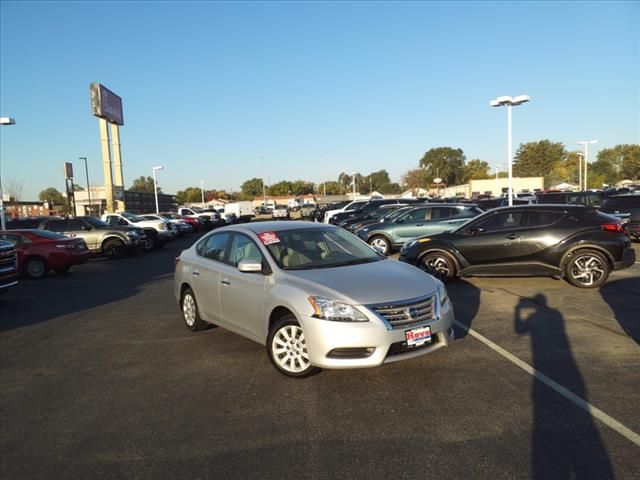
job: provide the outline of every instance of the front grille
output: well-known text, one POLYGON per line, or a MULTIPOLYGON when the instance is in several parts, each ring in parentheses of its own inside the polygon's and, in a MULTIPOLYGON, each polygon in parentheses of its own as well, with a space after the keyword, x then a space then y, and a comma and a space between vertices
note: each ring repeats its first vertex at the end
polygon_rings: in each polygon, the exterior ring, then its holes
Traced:
POLYGON ((428 321, 433 320, 435 316, 434 310, 435 300, 435 296, 430 297, 388 304, 376 304, 369 307, 378 315, 384 319, 393 329, 403 328, 428 321))
POLYGON ((418 346, 409 346, 406 341, 392 343, 390 347, 387 356, 399 355, 401 354, 408 353, 430 347, 438 342, 438 334, 431 334, 431 341, 418 346))

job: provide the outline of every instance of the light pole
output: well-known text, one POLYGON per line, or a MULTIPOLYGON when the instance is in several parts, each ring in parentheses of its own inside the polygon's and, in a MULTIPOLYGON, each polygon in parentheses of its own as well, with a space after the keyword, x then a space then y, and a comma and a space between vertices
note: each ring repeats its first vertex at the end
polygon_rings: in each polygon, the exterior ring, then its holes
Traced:
POLYGON ((91 203, 90 188, 88 170, 87 161, 87 157, 77 157, 81 160, 84 160, 86 176, 87 188, 88 202, 89 210, 89 214, 91 214, 91 209, 92 207, 91 203))
POLYGON ((595 139, 594 140, 582 141, 578 141, 577 144, 583 145, 584 149, 584 190, 588 190, 587 174, 588 160, 588 145, 597 143, 599 141, 595 139))
MULTIPOLYGON (((1 158, 0 161, 0 226, 2 230, 6 230, 5 212, 4 207, 3 195, 1 175, 1 158)), ((15 119, 8 117, 0 117, 0 125, 16 125, 15 119)))
POLYGON ((262 154, 260 157, 261 161, 262 179, 263 200, 263 206, 266 207, 266 190, 264 178, 264 162, 262 154))
POLYGON ((162 170, 165 168, 162 166, 155 166, 152 168, 153 172, 154 188, 155 200, 156 210, 156 214, 159 214, 158 195, 157 184, 156 175, 156 171, 162 170))
POLYGON ((579 179, 579 191, 582 191, 582 159, 584 158, 584 154, 580 152, 577 152, 578 161, 579 179))
POLYGON ((508 152, 508 198, 509 206, 513 206, 513 186, 512 163, 512 107, 517 106, 530 101, 530 97, 527 95, 520 95, 515 97, 507 96, 502 96, 490 101, 490 106, 494 107, 507 106, 508 114, 508 140, 507 144, 508 152))
POLYGON ((204 189, 205 180, 201 180, 201 198, 202 208, 206 207, 205 206, 204 189))

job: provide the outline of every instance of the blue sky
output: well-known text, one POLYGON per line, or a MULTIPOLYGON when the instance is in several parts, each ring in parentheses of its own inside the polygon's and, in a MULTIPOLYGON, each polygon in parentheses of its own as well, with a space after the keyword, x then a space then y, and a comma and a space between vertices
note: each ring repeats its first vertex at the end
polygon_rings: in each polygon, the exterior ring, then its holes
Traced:
POLYGON ((514 110, 514 144, 548 138, 575 150, 577 140, 598 138, 593 152, 622 143, 640 143, 640 2, 297 2, 0 2, 0 115, 14 117, 18 125, 0 128, 3 183, 12 178, 24 181, 24 199, 32 199, 48 185, 63 189, 62 162, 73 161, 81 186, 86 182, 77 156, 88 156, 91 184, 103 183, 98 123, 90 111, 88 83, 99 81, 123 98, 125 123, 121 135, 126 187, 136 176, 151 175, 152 165, 164 165, 158 181, 167 193, 207 180, 207 188, 237 189, 245 179, 262 176, 260 156, 264 157, 265 175, 272 182, 302 178, 316 183, 336 178, 341 171, 368 173, 385 167, 396 182, 430 148, 440 146, 462 147, 468 159, 479 158, 500 166, 506 165, 506 110, 489 108, 489 100, 500 95, 530 94, 533 101, 514 110))

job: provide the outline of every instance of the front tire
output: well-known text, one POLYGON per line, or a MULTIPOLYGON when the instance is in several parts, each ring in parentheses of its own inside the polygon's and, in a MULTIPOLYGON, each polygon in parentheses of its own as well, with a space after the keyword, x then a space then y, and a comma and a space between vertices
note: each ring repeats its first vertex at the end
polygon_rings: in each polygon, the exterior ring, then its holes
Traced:
POLYGON ((187 327, 193 332, 203 330, 207 328, 208 324, 201 319, 194 293, 190 288, 186 288, 182 296, 181 303, 181 309, 183 313, 183 318, 187 327))
POLYGON ((370 246, 376 249, 380 249, 378 250, 385 255, 389 255, 391 249, 391 245, 388 239, 381 235, 377 235, 368 240, 370 246))
POLYGON ((444 282, 451 280, 456 276, 456 268, 455 263, 451 257, 447 254, 442 252, 430 252, 421 257, 419 266, 426 272, 444 282))
POLYGON ((604 255, 594 250, 579 250, 570 255, 565 267, 565 277, 570 284, 580 288, 595 288, 599 287, 606 282, 610 272, 609 264, 604 255))
POLYGON ((32 279, 40 279, 46 277, 49 271, 49 267, 45 259, 38 257, 31 257, 25 262, 24 269, 24 274, 28 277, 32 279))
POLYGON ((158 246, 158 241, 157 234, 154 232, 145 232, 146 238, 145 243, 143 249, 147 252, 151 251, 157 248, 158 246))
POLYGON ((289 314, 276 321, 270 330, 266 346, 268 355, 275 368, 281 373, 286 376, 294 378, 304 378, 318 373, 320 369, 311 365, 307 348, 306 340, 302 329, 294 316, 289 314))

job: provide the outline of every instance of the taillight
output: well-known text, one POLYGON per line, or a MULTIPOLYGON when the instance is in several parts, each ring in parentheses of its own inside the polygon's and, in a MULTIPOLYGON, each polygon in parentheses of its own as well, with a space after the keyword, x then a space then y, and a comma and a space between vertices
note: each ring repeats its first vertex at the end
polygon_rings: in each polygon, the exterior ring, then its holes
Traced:
POLYGON ((613 223, 609 224, 602 224, 601 227, 602 230, 620 233, 626 233, 624 229, 620 223, 613 223))
POLYGON ((57 243, 56 248, 61 249, 75 249, 74 244, 68 243, 64 243, 66 244, 58 244, 57 243))

